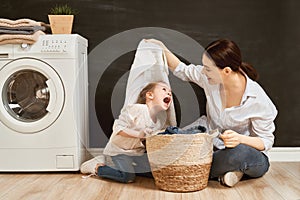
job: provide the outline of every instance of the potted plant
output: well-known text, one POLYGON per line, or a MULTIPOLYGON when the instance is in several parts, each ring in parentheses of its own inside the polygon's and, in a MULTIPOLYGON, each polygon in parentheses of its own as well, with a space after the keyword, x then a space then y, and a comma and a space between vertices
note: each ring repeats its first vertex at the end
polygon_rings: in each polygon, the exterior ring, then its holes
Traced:
POLYGON ((55 34, 71 34, 74 16, 75 15, 77 11, 73 9, 69 6, 66 4, 64 5, 56 5, 55 7, 51 8, 50 12, 48 16, 52 33, 55 34))

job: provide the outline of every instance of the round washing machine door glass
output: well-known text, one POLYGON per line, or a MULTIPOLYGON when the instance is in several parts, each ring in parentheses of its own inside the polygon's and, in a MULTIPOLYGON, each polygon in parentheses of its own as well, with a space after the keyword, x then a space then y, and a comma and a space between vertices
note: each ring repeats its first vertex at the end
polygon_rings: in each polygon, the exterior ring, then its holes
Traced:
POLYGON ((0 119, 8 128, 21 133, 35 133, 47 128, 56 121, 62 111, 64 103, 64 88, 61 80, 57 72, 48 64, 40 60, 27 58, 23 58, 14 60, 6 64, 0 71, 0 87, 1 93, 0 97, 2 104, 0 104, 0 119))
POLYGON ((44 75, 37 71, 31 70, 21 70, 12 74, 7 80, 4 85, 2 95, 3 103, 8 113, 13 117, 18 120, 26 122, 30 122, 38 120, 44 117, 48 113, 47 108, 49 104, 50 96, 49 88, 47 84, 47 79, 44 75))

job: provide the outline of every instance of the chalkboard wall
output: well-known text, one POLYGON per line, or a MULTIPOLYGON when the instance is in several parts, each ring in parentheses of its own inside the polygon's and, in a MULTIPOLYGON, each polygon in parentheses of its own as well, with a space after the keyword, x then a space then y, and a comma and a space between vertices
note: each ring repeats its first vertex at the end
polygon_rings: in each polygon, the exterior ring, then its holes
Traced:
MULTIPOLYGON (((50 8, 56 4, 67 3, 79 11, 75 18, 73 32, 81 35, 89 40, 89 51, 94 59, 93 51, 104 41, 113 36, 134 29, 144 27, 158 27, 177 31, 198 42, 201 46, 205 46, 212 41, 221 38, 228 38, 234 40, 241 48, 244 61, 251 63, 258 71, 260 75, 259 82, 276 105, 279 112, 276 122, 275 141, 275 146, 300 146, 300 137, 298 124, 300 119, 300 77, 300 12, 300 1, 296 0, 225 0, 183 0, 154 0, 150 1, 134 0, 82 0, 62 1, 40 0, 21 0, 7 1, 1 0, 0 7, 0 17, 13 19, 28 18, 48 23, 47 15, 50 8)), ((90 107, 90 111, 95 110, 98 121, 91 122, 91 127, 98 127, 94 123, 99 123, 102 128, 98 130, 91 128, 90 147, 103 147, 107 141, 115 115, 111 105, 113 96, 123 101, 125 91, 126 77, 134 56, 134 49, 115 59, 96 81, 90 82, 90 87, 96 88, 96 92, 90 94, 93 103, 90 107), (112 92, 117 85, 119 91, 117 95, 112 92)), ((197 115, 203 114, 205 110, 203 92, 197 86, 191 85, 197 97, 197 115)), ((150 34, 143 32, 137 37, 154 37, 167 40, 167 35, 155 33, 150 34)), ((90 75, 101 67, 97 61, 93 60, 89 64, 90 75)), ((176 109, 179 122, 183 122, 180 113, 184 111, 177 101, 176 109)), ((176 54, 189 62, 198 62, 197 60, 187 60, 187 52, 181 51, 176 54)), ((186 44, 169 40, 170 45, 178 49, 186 44)), ((138 38, 132 46, 137 45, 138 38)), ((120 41, 120 48, 122 43, 127 41, 120 41)), ((202 60, 199 55, 199 64, 202 60)), ((117 44, 114 48, 118 48, 117 44)))

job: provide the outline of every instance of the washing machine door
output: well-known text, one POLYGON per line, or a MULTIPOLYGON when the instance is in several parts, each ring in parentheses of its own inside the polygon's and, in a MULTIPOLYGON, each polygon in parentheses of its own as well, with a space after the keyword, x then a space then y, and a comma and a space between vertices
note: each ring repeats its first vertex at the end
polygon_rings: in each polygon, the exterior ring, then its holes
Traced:
POLYGON ((50 65, 43 61, 31 58, 20 58, 12 61, 3 66, 0 70, 0 88, 1 92, 0 99, 0 119, 6 126, 15 131, 21 133, 35 133, 47 128, 57 120, 63 109, 65 92, 61 79, 54 69, 50 65))

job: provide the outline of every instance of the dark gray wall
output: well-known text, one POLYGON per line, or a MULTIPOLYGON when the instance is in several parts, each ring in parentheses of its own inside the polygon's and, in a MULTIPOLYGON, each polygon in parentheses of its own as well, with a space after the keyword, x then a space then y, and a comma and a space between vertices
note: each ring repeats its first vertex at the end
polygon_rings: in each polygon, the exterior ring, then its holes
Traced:
MULTIPOLYGON (((300 146, 300 137, 298 124, 300 117, 300 92, 299 88, 300 82, 299 74, 300 58, 300 1, 296 0, 225 0, 199 0, 195 1, 185 0, 154 0, 150 1, 132 0, 78 0, 68 1, 32 0, 26 1, 22 0, 6 1, 1 0, 0 5, 1 12, 0 17, 13 19, 24 18, 29 18, 41 21, 48 22, 47 15, 49 8, 58 3, 68 3, 80 12, 75 18, 73 31, 89 39, 89 48, 90 52, 101 42, 117 33, 134 28, 145 27, 163 27, 181 32, 192 38, 204 46, 217 38, 229 38, 235 41, 241 48, 244 60, 254 65, 260 74, 260 82, 279 110, 279 114, 276 120, 276 137, 275 146, 300 146)), ((109 134, 113 119, 110 107, 111 89, 109 89, 112 79, 120 77, 128 70, 133 59, 133 53, 129 53, 114 62, 100 84, 102 89, 96 94, 97 109, 107 112, 107 118, 102 122, 104 133, 109 134)), ((106 141, 98 142, 96 137, 91 140, 91 146, 103 145, 106 141)), ((201 103, 202 94, 200 90, 196 87, 194 88, 199 91, 198 95, 201 103)), ((200 105, 202 111, 204 106, 200 105)), ((97 66, 89 66, 92 68, 97 66)))

